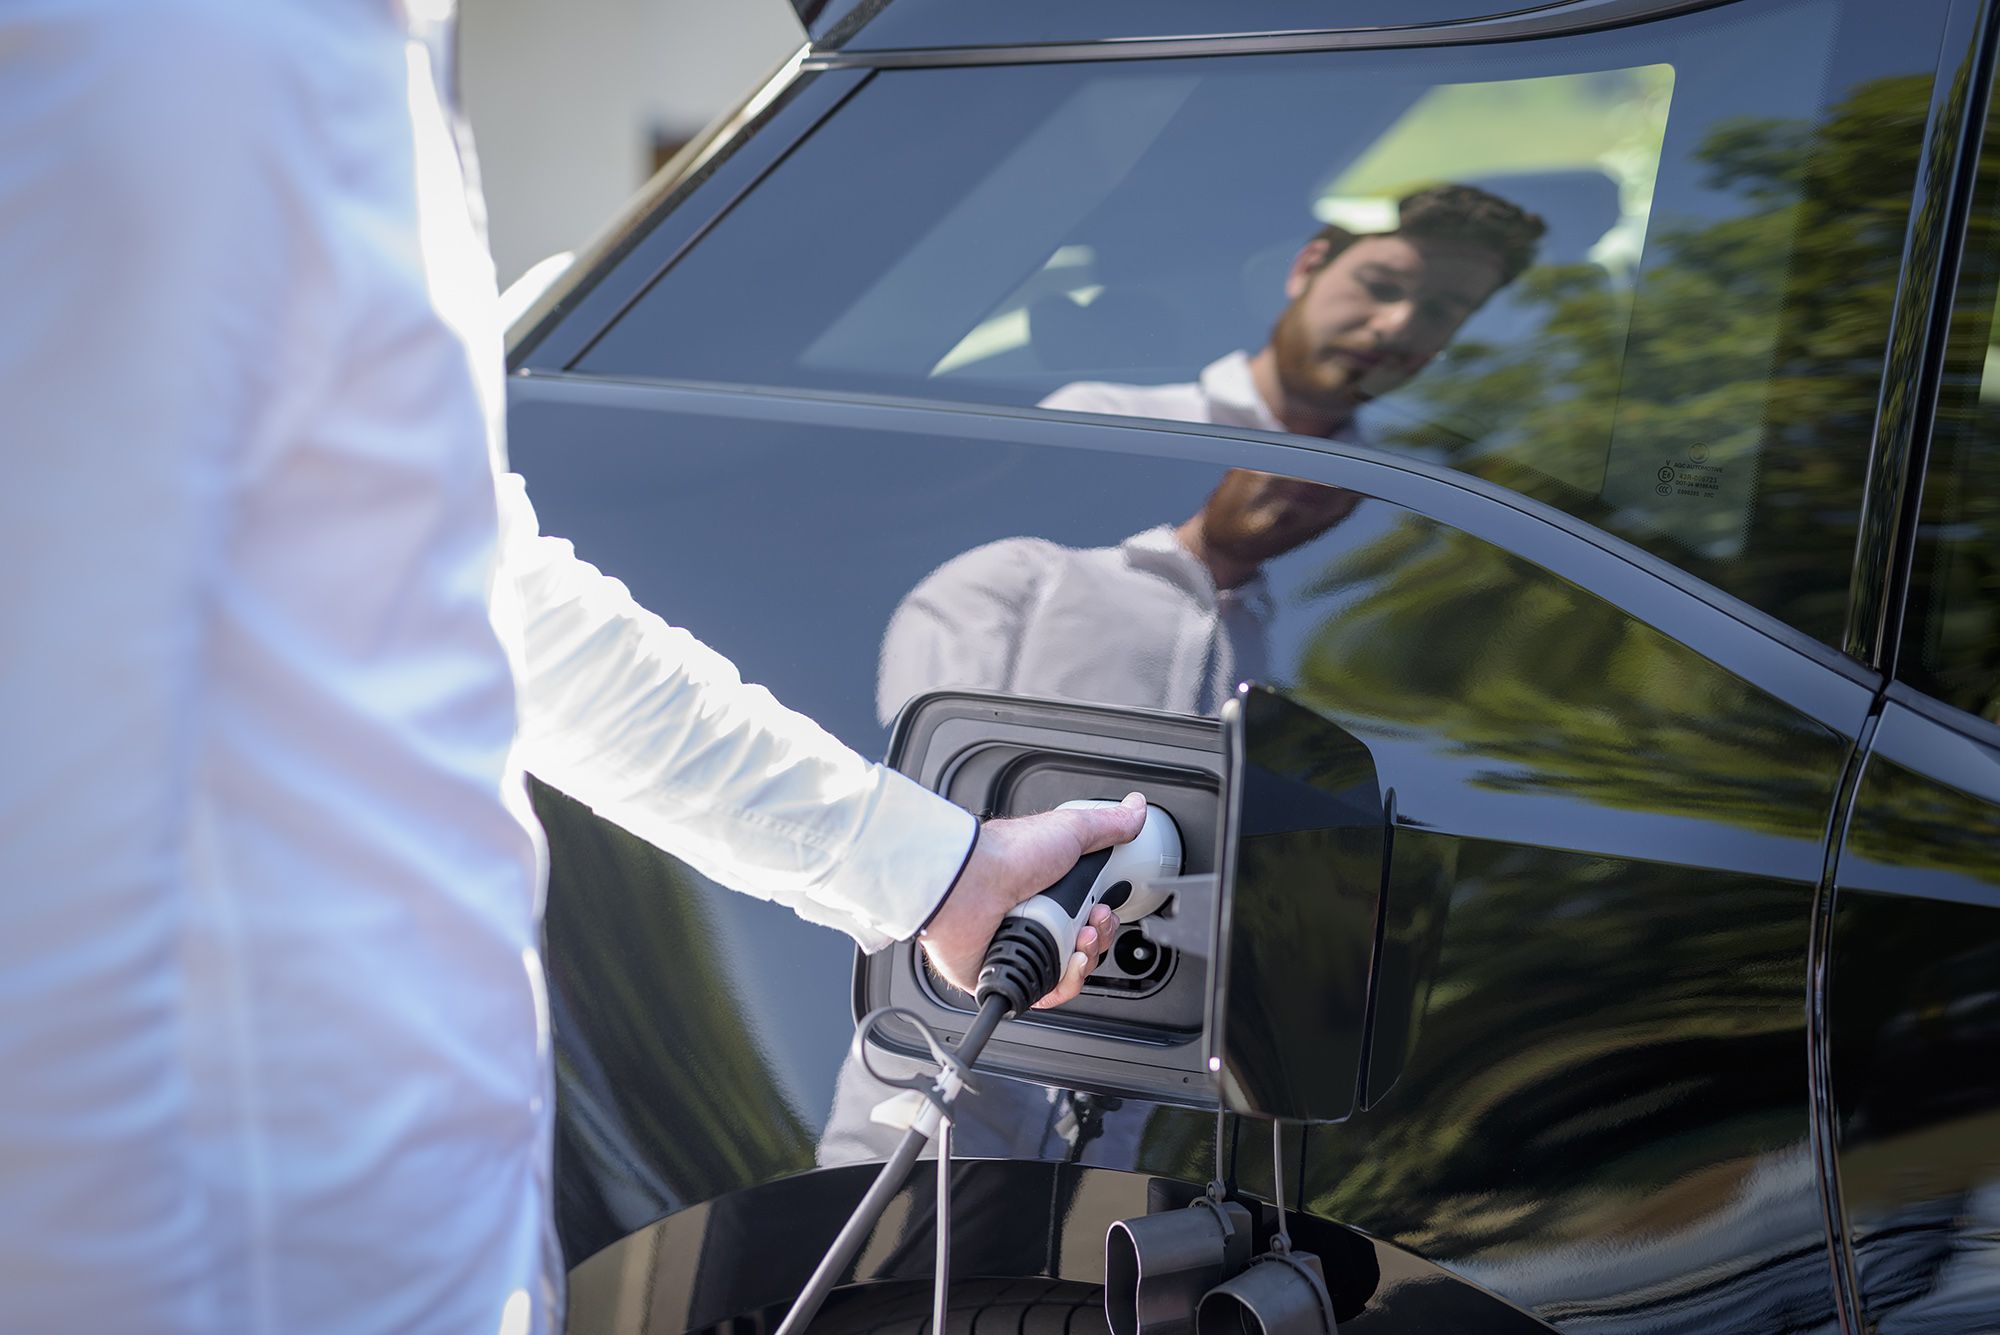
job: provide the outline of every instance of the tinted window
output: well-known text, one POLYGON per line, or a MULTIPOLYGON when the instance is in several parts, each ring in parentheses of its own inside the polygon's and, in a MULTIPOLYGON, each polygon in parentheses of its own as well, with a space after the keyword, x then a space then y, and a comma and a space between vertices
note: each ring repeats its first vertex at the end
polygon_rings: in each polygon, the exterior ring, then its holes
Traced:
POLYGON ((854 390, 1265 426, 1412 453, 1492 478, 1601 526, 1830 642, 1839 637, 1879 375, 1936 52, 1933 5, 1900 6, 1892 22, 1836 0, 1737 6, 1610 34, 1469 48, 883 72, 772 174, 582 359, 581 369, 616 374, 854 390))
POLYGON ((1931 694, 1973 714, 2000 723, 2000 325, 1996 325, 1996 301, 2000 301, 2000 136, 1995 135, 2000 113, 1989 119, 1951 332, 1930 461, 1923 490, 1901 674, 1931 694))

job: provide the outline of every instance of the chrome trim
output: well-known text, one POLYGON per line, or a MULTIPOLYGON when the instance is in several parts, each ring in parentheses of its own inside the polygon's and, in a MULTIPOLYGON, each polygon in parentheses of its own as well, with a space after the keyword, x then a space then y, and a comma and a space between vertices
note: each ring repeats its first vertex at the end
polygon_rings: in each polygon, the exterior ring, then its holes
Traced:
POLYGON ((1120 38, 1083 42, 999 46, 896 49, 814 48, 805 61, 805 69, 868 67, 877 69, 1089 61, 1472 44, 1564 35, 1619 27, 1720 6, 1736 0, 1570 0, 1488 18, 1422 25, 1154 38, 1120 38))
POLYGON ((812 49, 805 43, 767 74, 739 104, 721 114, 663 164, 577 252, 568 270, 544 291, 506 331, 505 351, 510 368, 532 348, 560 311, 567 308, 646 232, 648 224, 675 193, 694 182, 722 150, 776 103, 800 76, 812 49))
POLYGON ((1831 951, 1839 866, 1886 700, 1878 693, 1852 747, 1829 812, 1821 878, 1814 891, 1809 928, 1806 979, 1806 1057, 1809 1142, 1816 1163, 1831 1288, 1842 1335, 1861 1335, 1867 1328, 1840 1167, 1839 1124, 1831 1067, 1831 951))

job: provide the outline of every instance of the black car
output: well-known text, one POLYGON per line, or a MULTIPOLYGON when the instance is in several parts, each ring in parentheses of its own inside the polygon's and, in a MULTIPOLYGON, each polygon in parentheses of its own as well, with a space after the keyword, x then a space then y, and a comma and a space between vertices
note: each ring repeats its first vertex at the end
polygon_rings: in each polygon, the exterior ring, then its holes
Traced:
MULTIPOLYGON (((1350 930, 1295 933, 1299 956, 1352 962, 1354 1043, 1284 1051, 1342 1096, 1271 1155, 1268 1122, 1215 1114, 1208 960, 1133 932, 1076 1003, 1005 1027, 957 1144, 954 1318, 974 1333, 1099 1330, 1108 1226, 1185 1202, 1218 1176, 1270 1233, 1281 1184, 1296 1245, 1320 1255, 1340 1327, 1360 1331, 2000 1331, 2000 135, 1989 134, 1997 7, 1977 0, 795 0, 812 39, 722 130, 690 147, 512 331, 510 445, 547 528, 845 741, 988 813, 1143 787, 1181 823, 1191 874, 1230 857, 1222 811, 1256 822, 1262 797, 1232 791, 1221 722, 1240 678, 1262 682, 1270 746, 1322 719, 1366 747, 1382 792, 1382 879, 1350 930)), ((893 1000, 948 1030, 965 1006, 903 947, 860 960, 846 940, 703 877, 544 788, 553 862, 547 929, 559 1081, 558 1200, 576 1331, 763 1330, 775 1323, 876 1171, 886 1094, 848 1055, 857 1014, 893 1000)), ((930 1169, 921 1166, 815 1328, 919 1331, 930 1310, 930 1169)), ((1257 978, 1282 1019, 1289 975, 1257 978)))

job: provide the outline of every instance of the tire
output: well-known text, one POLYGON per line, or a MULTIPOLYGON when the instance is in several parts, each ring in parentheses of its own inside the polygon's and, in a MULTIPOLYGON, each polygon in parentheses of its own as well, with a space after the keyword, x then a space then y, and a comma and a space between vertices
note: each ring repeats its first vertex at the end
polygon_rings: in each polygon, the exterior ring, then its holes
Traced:
MULTIPOLYGON (((977 1278, 955 1281, 950 1290, 945 1335, 1107 1335, 1102 1286, 1035 1277, 1011 1279, 977 1278)), ((896 1282, 851 1287, 832 1294, 810 1328, 812 1335, 931 1335, 932 1289, 930 1283, 896 1282)))

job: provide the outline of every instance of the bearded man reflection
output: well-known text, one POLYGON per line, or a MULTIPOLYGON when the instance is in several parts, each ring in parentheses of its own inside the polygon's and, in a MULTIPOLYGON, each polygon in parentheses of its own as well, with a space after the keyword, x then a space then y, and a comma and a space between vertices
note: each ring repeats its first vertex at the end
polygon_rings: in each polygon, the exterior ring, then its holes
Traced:
MULTIPOLYGON (((878 678, 878 713, 885 724, 914 696, 933 689, 961 687, 1213 716, 1239 680, 1265 676, 1271 600, 1262 571, 1264 564, 1319 537, 1351 514, 1360 498, 1344 489, 1240 469, 1228 471, 1197 513, 1177 525, 1159 525, 1112 547, 1079 550, 1034 537, 1009 538, 968 551, 939 567, 903 598, 885 633, 878 678)), ((1418 191, 1400 201, 1396 230, 1364 236, 1330 225, 1309 239, 1293 259, 1283 285, 1287 301, 1265 345, 1252 355, 1236 350, 1208 365, 1194 382, 1146 386, 1078 381, 1043 399, 1046 408, 1226 425, 1363 443, 1354 415, 1361 406, 1408 383, 1446 346, 1471 315, 1533 262, 1543 220, 1475 187, 1447 184, 1418 191)))

